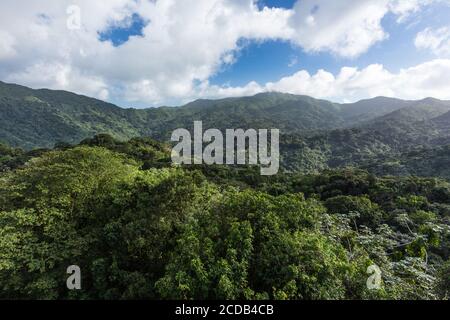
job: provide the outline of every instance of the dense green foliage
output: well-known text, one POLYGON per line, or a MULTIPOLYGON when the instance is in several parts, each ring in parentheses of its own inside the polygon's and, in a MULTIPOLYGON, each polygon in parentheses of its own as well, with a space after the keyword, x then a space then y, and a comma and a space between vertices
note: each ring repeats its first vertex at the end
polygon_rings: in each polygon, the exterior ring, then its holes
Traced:
MULTIPOLYGON (((217 128, 223 130, 229 128, 277 128, 281 130, 281 164, 284 169, 294 172, 309 173, 318 173, 325 169, 352 167, 363 168, 375 174, 433 176, 450 178, 448 170, 450 138, 450 102, 430 98, 418 101, 408 101, 380 97, 349 104, 338 104, 303 96, 275 93, 264 93, 249 97, 214 100, 197 100, 182 107, 141 109, 123 109, 101 101, 63 91, 35 90, 20 86, 0 82, 0 140, 8 145, 25 149, 62 147, 66 144, 76 144, 95 135, 106 133, 117 139, 126 140, 135 137, 147 136, 166 142, 175 128, 191 128, 195 120, 202 120, 204 128, 217 128)), ((12 167, 43 151, 34 149, 31 155, 24 152, 22 158, 13 158, 19 163, 10 163, 11 155, 7 148, 0 147, 0 164, 2 168, 12 167)))
POLYGON ((339 114, 339 106, 326 101, 317 100, 307 97, 282 94, 263 94, 252 97, 223 99, 219 100, 199 100, 178 108, 123 109, 108 103, 64 91, 34 90, 21 86, 0 82, 0 141, 12 146, 28 149, 39 147, 51 148, 57 142, 77 143, 96 134, 107 133, 118 139, 128 139, 133 137, 148 136, 166 141, 175 128, 192 128, 194 120, 203 120, 206 126, 223 129, 236 127, 251 128, 275 127, 288 131, 311 130, 319 128, 332 128, 345 122, 344 117, 339 114))
POLYGON ((351 104, 338 104, 303 96, 274 93, 259 94, 251 97, 196 101, 179 108, 124 109, 93 99, 62 91, 36 90, 0 82, 0 140, 8 144, 0 144, 0 299, 290 299, 448 299, 450 295, 450 168, 450 102, 431 99, 408 101, 380 97, 351 104), (174 128, 192 128, 193 120, 202 120, 205 128, 281 128, 281 172, 274 176, 261 176, 259 168, 250 166, 171 166, 170 145, 153 140, 166 141, 174 128), (82 291, 71 291, 66 288, 66 267, 80 265, 82 273, 82 291), (377 289, 368 289, 368 267, 375 265, 381 270, 381 286, 377 289))
POLYGON ((256 167, 205 166, 171 167, 167 146, 150 139, 134 139, 128 142, 119 142, 104 134, 84 141, 78 146, 60 145, 54 150, 41 150, 35 156, 2 146, 2 153, 10 164, 0 176, 0 298, 77 299, 202 299, 211 298, 234 299, 444 299, 449 297, 449 254, 450 184, 439 179, 378 177, 361 170, 326 171, 312 175, 283 173, 270 177, 261 177, 256 167), (82 272, 82 291, 69 291, 66 287, 66 267, 79 264, 82 272), (381 289, 367 289, 367 267, 374 264, 382 270, 381 289))
POLYGON ((205 128, 279 128, 283 134, 302 134, 353 126, 372 121, 380 120, 385 121, 385 117, 411 123, 424 120, 437 119, 450 109, 450 102, 431 99, 416 101, 406 101, 382 97, 366 100, 351 104, 339 104, 304 96, 276 93, 262 93, 252 97, 232 98, 217 100, 198 100, 181 107, 167 107, 144 109, 123 109, 109 103, 64 91, 36 90, 17 85, 0 82, 0 140, 12 146, 28 149, 39 147, 51 148, 57 142, 76 143, 100 133, 107 133, 118 139, 147 136, 166 141, 175 128, 192 128, 194 120, 203 120, 205 128))

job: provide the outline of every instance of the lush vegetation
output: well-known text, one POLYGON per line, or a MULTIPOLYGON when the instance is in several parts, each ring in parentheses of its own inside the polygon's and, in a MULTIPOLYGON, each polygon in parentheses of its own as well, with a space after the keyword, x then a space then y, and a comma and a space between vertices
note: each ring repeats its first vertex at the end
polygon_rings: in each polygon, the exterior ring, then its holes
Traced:
MULTIPOLYGON (((32 151, 32 157, 43 151, 35 148, 47 148, 60 147, 67 143, 76 144, 95 135, 106 133, 117 139, 126 140, 136 137, 147 136, 166 142, 175 128, 192 128, 194 120, 202 120, 204 128, 217 128, 223 130, 229 128, 277 128, 281 130, 281 166, 290 172, 319 173, 323 170, 350 167, 363 168, 378 175, 399 175, 436 176, 448 179, 450 175, 448 171, 450 138, 450 102, 428 98, 420 101, 407 101, 381 97, 350 104, 338 104, 303 96, 275 93, 265 93, 249 97, 214 100, 197 100, 182 107, 141 109, 123 109, 108 103, 64 91, 34 90, 24 87, 0 82, 0 141, 14 147, 32 151)), ((9 160, 12 152, 22 152, 17 149, 6 151, 7 147, 0 147, 0 163, 2 167, 15 166, 9 160)), ((22 162, 29 158, 25 152, 22 158, 14 157, 15 161, 22 162)))
POLYGON ((208 298, 237 299, 447 299, 449 295, 449 254, 450 184, 437 178, 379 177, 358 169, 326 170, 319 174, 284 173, 271 177, 262 177, 255 167, 200 166, 174 167, 170 164, 168 146, 144 137, 121 142, 107 135, 100 135, 76 145, 60 144, 53 150, 26 152, 1 146, 3 172, 0 176, 0 298, 75 299, 204 299, 208 298), (82 291, 66 289, 66 267, 79 264, 82 274, 82 291), (382 281, 379 290, 366 287, 367 268, 375 263, 381 269, 382 281))
POLYGON ((450 183, 450 102, 431 99, 408 101, 380 97, 351 104, 338 104, 303 96, 274 93, 261 94, 251 97, 196 101, 179 108, 123 109, 101 101, 63 91, 36 90, 0 82, 0 172, 0 299, 312 299, 448 299, 450 295, 450 183), (192 128, 193 120, 202 120, 205 128, 281 128, 281 172, 273 177, 261 176, 259 168, 250 166, 172 166, 170 159, 170 145, 165 142, 174 128, 192 128), (82 291, 66 289, 67 268, 71 265, 81 266, 82 291), (367 287, 368 268, 375 265, 381 270, 381 286, 377 289, 367 287))
POLYGON ((135 137, 147 136, 166 142, 175 128, 192 128, 194 120, 202 120, 205 128, 217 128, 222 130, 229 128, 278 128, 284 135, 294 135, 298 138, 322 135, 330 130, 361 126, 366 129, 366 135, 354 136, 356 144, 362 147, 375 139, 381 143, 396 146, 401 138, 403 143, 407 137, 409 143, 424 143, 424 138, 448 136, 447 132, 443 132, 442 127, 448 127, 445 116, 442 124, 443 115, 450 110, 450 102, 431 99, 416 101, 406 101, 382 97, 366 100, 351 104, 339 104, 304 96, 276 93, 262 93, 251 97, 231 98, 216 100, 198 100, 181 107, 166 107, 143 109, 124 109, 102 101, 64 91, 36 90, 17 85, 0 82, 0 141, 14 147, 18 147, 28 150, 39 148, 52 148, 56 143, 63 142, 77 144, 82 140, 103 133, 107 133, 120 140, 126 140, 135 137), (366 136, 375 136, 369 142, 365 142, 366 136), (416 123, 426 121, 420 125, 416 123), (387 121, 389 126, 385 127, 387 121))

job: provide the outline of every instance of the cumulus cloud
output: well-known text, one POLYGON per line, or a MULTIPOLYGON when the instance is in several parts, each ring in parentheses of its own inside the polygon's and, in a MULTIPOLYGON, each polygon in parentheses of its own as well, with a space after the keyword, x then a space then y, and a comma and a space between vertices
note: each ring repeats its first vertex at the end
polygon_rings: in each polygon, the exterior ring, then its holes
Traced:
POLYGON ((406 99, 420 99, 428 97, 434 97, 442 99, 450 99, 450 59, 437 59, 413 67, 401 70, 397 73, 390 72, 380 64, 373 64, 361 69, 350 67, 343 67, 337 75, 324 70, 319 70, 314 74, 310 74, 305 70, 301 70, 291 75, 278 80, 261 85, 254 82, 242 87, 231 87, 225 88, 214 86, 208 86, 206 90, 201 91, 196 94, 208 97, 218 96, 222 97, 231 96, 250 95, 261 92, 277 91, 295 94, 309 95, 314 97, 328 99, 338 102, 347 102, 379 96, 396 97, 406 99))
POLYGON ((397 15, 397 22, 402 22, 408 18, 411 14, 419 11, 422 6, 427 5, 434 2, 443 0, 406 0, 408 1, 402 0, 396 0, 389 3, 389 8, 393 13, 397 15))
POLYGON ((23 71, 12 74, 8 77, 8 80, 15 83, 26 83, 33 87, 43 87, 47 88, 56 86, 58 89, 65 90, 69 90, 77 92, 82 92, 90 96, 95 96, 106 101, 109 97, 109 91, 106 83, 101 78, 88 74, 83 74, 77 69, 72 69, 70 65, 57 63, 37 63, 30 66, 23 71))
POLYGON ((420 49, 428 49, 433 53, 438 56, 444 56, 450 55, 450 27, 441 27, 443 28, 434 29, 428 28, 418 33, 415 39, 415 46, 420 49))
POLYGON ((396 15, 398 23, 402 23, 413 13, 418 12, 421 8, 434 2, 442 2, 447 0, 360 0, 341 0, 337 1, 321 0, 303 0, 297 2, 293 9, 294 13, 289 19, 288 23, 295 31, 292 35, 292 41, 310 52, 330 51, 337 55, 350 58, 355 57, 365 52, 374 44, 387 38, 388 35, 381 25, 382 19, 389 13, 396 15))
POLYGON ((381 25, 381 20, 387 13, 392 12, 402 19, 425 3, 433 0, 412 0, 408 6, 403 0, 342 0, 338 1, 318 0, 299 0, 293 9, 269 8, 258 8, 255 0, 197 0, 193 1, 173 0, 156 1, 140 0, 113 0, 103 1, 81 0, 42 0, 38 1, 16 0, 0 1, 0 79, 36 87, 63 89, 123 103, 157 105, 173 101, 183 101, 200 96, 240 95, 265 90, 298 90, 301 85, 304 92, 313 92, 314 85, 330 91, 329 95, 340 90, 329 88, 329 83, 337 85, 336 77, 323 70, 312 76, 301 71, 293 76, 292 81, 286 78, 272 84, 259 85, 256 81, 237 88, 214 86, 208 80, 225 65, 236 62, 241 39, 256 41, 281 40, 289 42, 311 52, 326 51, 343 57, 355 57, 366 51, 375 43, 386 39, 388 35, 381 25), (117 27, 127 27, 137 14, 146 24, 139 36, 132 36, 120 46, 115 46, 109 41, 101 41, 99 35, 117 27), (79 6, 81 15, 79 28, 68 28, 68 19, 73 18, 74 11, 67 12, 67 8, 72 5, 79 6), (294 79, 304 82, 297 85, 293 84, 294 79))
POLYGON ((305 0, 298 1, 294 7, 294 13, 289 21, 290 26, 296 30, 293 37, 293 41, 308 51, 316 52, 321 51, 330 51, 342 56, 349 57, 354 57, 364 52, 375 43, 386 38, 387 35, 381 26, 381 20, 389 10, 388 5, 389 1, 385 0, 365 0, 353 1, 347 0, 339 1, 317 0, 305 0))
POLYGON ((80 19, 81 25, 79 29, 67 29, 67 20, 73 18, 65 12, 73 1, 62 1, 42 0, 38 2, 19 1, 1 1, 0 6, 0 78, 6 81, 12 81, 35 87, 46 87, 71 90, 99 97, 105 96, 105 83, 120 100, 148 102, 152 104, 164 102, 168 98, 182 98, 190 94, 195 83, 203 82, 213 75, 224 64, 233 63, 239 40, 245 38, 260 41, 271 39, 289 39, 291 31, 285 24, 292 11, 274 8, 259 10, 252 0, 218 0, 174 1, 121 0, 101 1, 79 0, 74 2, 80 9, 80 19), (121 46, 115 47, 109 41, 99 41, 99 33, 114 27, 126 25, 133 14, 137 14, 148 23, 142 31, 142 36, 132 37, 121 46))
POLYGON ((14 39, 9 33, 2 30, 0 30, 0 61, 3 59, 9 58, 15 55, 17 53, 16 52, 14 48, 14 39))

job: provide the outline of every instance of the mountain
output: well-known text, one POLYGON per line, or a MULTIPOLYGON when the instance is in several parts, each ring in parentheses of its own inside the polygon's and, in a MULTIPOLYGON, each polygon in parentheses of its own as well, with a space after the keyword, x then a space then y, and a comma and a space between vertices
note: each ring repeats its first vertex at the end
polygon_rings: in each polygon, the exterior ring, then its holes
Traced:
POLYGON ((205 127, 223 128, 258 128, 273 127, 289 132, 322 129, 330 129, 343 126, 345 121, 339 114, 339 107, 333 103, 308 97, 275 93, 261 94, 249 97, 214 100, 198 100, 181 107, 166 107, 147 109, 124 109, 102 101, 64 91, 34 90, 18 85, 0 83, 0 140, 12 146, 21 147, 28 149, 38 147, 51 147, 57 142, 62 141, 76 143, 83 139, 99 133, 107 133, 119 139, 126 139, 137 136, 149 136, 164 140, 169 139, 172 131, 178 128, 191 128, 195 120, 203 120, 205 127))
POLYGON ((51 147, 58 142, 77 143, 84 139, 100 133, 107 133, 118 139, 124 140, 139 136, 148 136, 162 140, 168 140, 172 131, 177 128, 191 128, 194 120, 202 120, 205 127, 222 129, 231 128, 279 128, 283 133, 296 134, 304 134, 349 127, 384 116, 391 112, 417 106, 418 102, 379 97, 350 104, 339 104, 304 96, 279 93, 262 93, 251 97, 229 98, 214 100, 197 100, 180 107, 165 107, 145 109, 126 109, 95 99, 64 91, 57 91, 44 89, 36 90, 22 86, 0 82, 0 141, 12 146, 28 149, 40 147, 51 147))
POLYGON ((450 111, 432 119, 431 122, 432 123, 442 132, 450 132, 450 111))
MULTIPOLYGON (((282 166, 290 171, 311 172, 319 172, 324 169, 348 167, 357 167, 364 168, 377 174, 413 175, 450 177, 444 164, 450 160, 450 156, 448 152, 450 143, 450 102, 429 98, 419 101, 401 101, 393 100, 399 109, 376 118, 358 123, 353 127, 326 131, 310 136, 289 134, 281 140, 282 166)), ((392 101, 391 99, 375 98, 374 101, 392 101)), ((365 107, 372 102, 366 100, 362 102, 365 107)), ((383 107, 384 112, 390 108, 383 107)))
POLYGON ((112 133, 115 137, 124 139, 142 134, 135 128, 140 119, 140 114, 135 111, 122 109, 109 103, 63 91, 39 90, 33 90, 22 86, 0 83, 0 140, 12 146, 29 149, 37 147, 52 147, 57 141, 77 142, 97 132, 112 133))
MULTIPOLYGON (((145 109, 126 109, 95 99, 64 91, 36 90, 17 85, 0 82, 0 141, 14 148, 20 147, 26 150, 38 148, 50 148, 61 142, 73 144, 100 134, 107 134, 116 139, 124 141, 134 137, 149 137, 162 141, 168 141, 173 130, 179 128, 191 129, 195 120, 203 120, 203 128, 217 128, 221 130, 229 128, 279 128, 282 135, 280 143, 281 165, 284 170, 307 173, 313 173, 328 169, 348 167, 361 167, 378 174, 383 170, 387 173, 401 175, 408 174, 449 176, 446 170, 440 168, 447 159, 450 142, 450 102, 429 98, 417 101, 410 101, 383 97, 379 97, 348 104, 340 104, 304 96, 272 92, 259 94, 249 97, 228 98, 216 100, 200 99, 179 107, 165 107, 145 109)), ((7 163, 16 149, 8 152, 1 152, 2 162, 7 163)))
POLYGON ((344 104, 341 105, 342 114, 345 119, 350 123, 361 122, 367 121, 393 112, 400 109, 409 107, 415 101, 407 101, 393 98, 383 97, 376 97, 371 99, 365 99, 354 103, 344 104))
POLYGON ((349 300, 379 299, 386 300, 448 299, 450 266, 450 139, 448 102, 431 99, 416 101, 377 98, 352 104, 338 104, 309 97, 274 93, 217 100, 198 100, 181 107, 139 110, 122 108, 94 99, 62 91, 38 90, 0 83, 0 137, 10 145, 0 144, 0 299, 165 300, 194 299, 349 300), (172 166, 171 145, 145 136, 167 138, 173 128, 192 126, 193 120, 203 120, 206 127, 224 128, 243 127, 281 128, 281 170, 277 175, 263 176, 255 165, 192 165, 172 166), (62 276, 73 263, 82 267, 83 290, 68 290, 62 276), (379 290, 367 289, 367 265, 377 265, 385 280, 379 290), (22 150, 53 145, 52 149, 22 150))
POLYGON ((375 126, 383 126, 387 122, 401 124, 410 124, 433 119, 441 116, 450 111, 450 101, 444 101, 431 98, 427 98, 422 100, 408 102, 407 105, 395 110, 380 117, 378 117, 366 122, 375 126))
POLYGON ((450 120, 450 112, 447 112, 433 119, 433 122, 437 123, 441 123, 447 125, 449 120, 450 120))
POLYGON ((408 176, 437 177, 450 180, 450 145, 446 145, 432 148, 420 148, 413 150, 394 156, 388 154, 380 156, 360 166, 360 167, 378 175, 408 176))
MULTIPOLYGON (((341 117, 339 106, 327 101, 314 99, 310 97, 276 93, 262 93, 251 97, 231 98, 216 100, 198 100, 178 108, 171 108, 174 113, 174 117, 166 122, 158 132, 165 133, 156 138, 165 139, 169 138, 168 133, 177 128, 187 128, 191 130, 194 120, 202 120, 205 128, 217 128, 221 130, 229 128, 277 128, 284 132, 306 132, 318 130, 326 130, 345 126, 345 120, 341 117)), ((158 109, 148 110, 148 113, 158 113, 158 109)))

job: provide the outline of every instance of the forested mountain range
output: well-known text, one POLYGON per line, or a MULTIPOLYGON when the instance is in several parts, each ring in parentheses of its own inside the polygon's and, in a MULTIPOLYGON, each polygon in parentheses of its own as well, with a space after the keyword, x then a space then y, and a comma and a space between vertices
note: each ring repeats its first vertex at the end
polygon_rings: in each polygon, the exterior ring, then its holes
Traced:
POLYGON ((147 109, 124 109, 98 100, 61 91, 33 90, 22 86, 0 83, 0 173, 0 299, 448 299, 450 295, 450 165, 450 102, 431 99, 409 101, 380 97, 349 104, 338 104, 303 96, 275 93, 265 93, 250 97, 195 101, 184 106, 147 109), (280 147, 282 170, 275 176, 262 176, 256 166, 172 165, 168 138, 173 128, 190 128, 195 120, 202 120, 205 128, 281 128, 280 147), (77 264, 83 272, 82 290, 71 291, 66 289, 67 266, 77 264), (374 266, 380 269, 380 287, 370 289, 367 285, 369 268, 374 266))
POLYGON ((75 143, 99 133, 108 133, 117 138, 129 138, 137 136, 148 136, 167 139, 171 131, 180 127, 189 128, 195 120, 203 120, 204 127, 223 128, 278 128, 285 134, 312 132, 365 125, 379 121, 406 121, 410 123, 435 118, 450 110, 450 102, 433 99, 427 99, 419 101, 410 101, 381 97, 350 104, 338 104, 305 96, 277 93, 262 93, 251 97, 231 98, 216 100, 197 100, 180 107, 167 107, 143 109, 124 109, 99 100, 63 91, 54 91, 45 89, 35 90, 22 86, 0 82, 0 140, 12 146, 26 148, 51 147, 57 142, 75 143))
POLYGON ((278 128, 281 132, 281 163, 285 170, 306 173, 316 173, 328 168, 361 167, 378 173, 381 169, 390 174, 428 175, 432 173, 448 178, 447 168, 427 159, 430 154, 439 154, 439 164, 449 160, 450 130, 450 102, 429 98, 417 101, 409 101, 391 98, 379 97, 348 104, 338 104, 305 96, 277 93, 262 93, 255 96, 214 100, 197 100, 180 107, 166 107, 143 109, 126 109, 95 99, 64 91, 36 90, 17 85, 0 82, 0 142, 12 147, 28 150, 39 148, 50 148, 59 143, 76 144, 95 135, 106 133, 119 140, 145 136, 166 142, 175 128, 191 128, 195 120, 202 120, 205 128, 218 128, 222 130, 229 128, 278 128))

